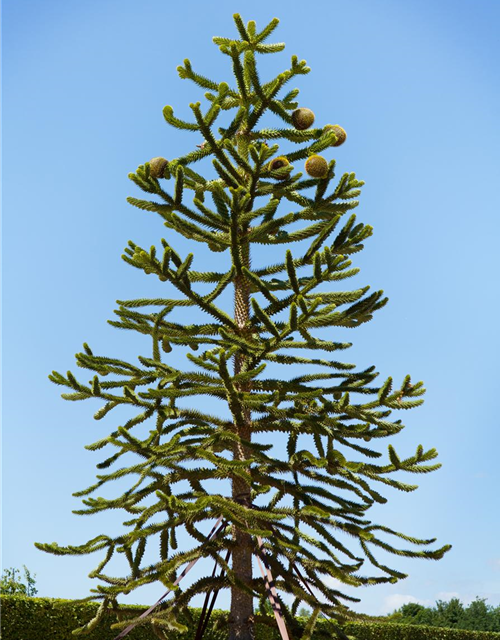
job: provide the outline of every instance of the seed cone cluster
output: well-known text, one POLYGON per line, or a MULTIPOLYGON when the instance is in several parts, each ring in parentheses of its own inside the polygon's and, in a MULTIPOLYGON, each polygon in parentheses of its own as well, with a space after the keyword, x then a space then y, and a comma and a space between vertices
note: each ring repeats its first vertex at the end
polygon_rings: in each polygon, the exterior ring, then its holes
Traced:
MULTIPOLYGON (((316 154, 311 156, 306 160, 305 167, 307 174, 314 178, 325 178, 328 174, 328 163, 326 159, 316 154)), ((298 130, 304 130, 308 129, 313 125, 315 118, 313 111, 308 108, 301 107, 294 110, 291 117, 293 126, 298 130)), ((336 141, 331 145, 336 147, 342 145, 345 141, 347 137, 346 131, 339 125, 327 124, 323 129, 323 134, 332 131, 336 134, 336 141)), ((288 159, 281 157, 273 160, 269 165, 269 170, 272 171, 285 166, 284 162, 288 163, 288 159)))

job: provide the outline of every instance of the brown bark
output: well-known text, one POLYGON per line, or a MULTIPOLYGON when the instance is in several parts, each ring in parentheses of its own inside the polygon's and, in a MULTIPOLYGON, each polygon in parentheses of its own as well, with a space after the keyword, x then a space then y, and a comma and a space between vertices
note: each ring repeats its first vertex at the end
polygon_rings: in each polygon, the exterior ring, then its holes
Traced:
MULTIPOLYGON (((254 640, 255 635, 254 630, 253 596, 236 587, 231 587, 231 604, 229 620, 229 640, 254 640)), ((233 527, 233 538, 236 543, 232 555, 232 567, 239 579, 250 586, 252 579, 252 542, 250 536, 233 527)), ((248 282, 241 274, 235 278, 235 320, 243 335, 249 316, 249 289, 248 282)), ((245 504, 250 504, 250 486, 239 478, 234 478, 232 482, 232 495, 234 499, 245 504)), ((243 416, 243 425, 234 425, 238 430, 239 435, 246 440, 251 440, 251 411, 245 408, 243 416)), ((236 354, 234 366, 235 375, 246 369, 245 357, 241 354, 236 354)), ((249 452, 242 445, 236 445, 234 451, 234 459, 243 460, 249 458, 249 452)), ((243 263, 249 267, 249 256, 247 252, 243 257, 243 263)), ((250 390, 250 385, 240 385, 240 390, 245 391, 250 390)))

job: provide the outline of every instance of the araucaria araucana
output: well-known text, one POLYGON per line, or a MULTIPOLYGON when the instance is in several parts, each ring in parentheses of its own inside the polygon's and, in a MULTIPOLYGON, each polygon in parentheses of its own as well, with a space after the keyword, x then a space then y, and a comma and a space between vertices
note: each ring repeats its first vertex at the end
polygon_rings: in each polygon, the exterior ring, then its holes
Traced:
POLYGON ((387 501, 374 487, 382 485, 408 492, 417 488, 390 477, 396 471, 427 473, 441 466, 427 463, 438 454, 419 445, 414 455, 402 460, 390 444, 386 461, 369 444, 402 431, 402 420, 391 418, 393 410, 410 409, 422 403, 423 382, 411 383, 409 375, 393 390, 392 378, 377 384, 374 366, 360 370, 328 355, 348 349, 351 344, 335 340, 335 327, 359 327, 387 302, 381 290, 369 294, 367 286, 352 291, 338 290, 338 283, 358 273, 350 260, 372 233, 372 226, 357 222, 354 210, 362 183, 350 172, 335 180, 335 160, 327 158, 347 137, 341 125, 317 124, 312 109, 297 102, 298 90, 282 91, 291 80, 311 70, 294 55, 289 68, 267 82, 257 73, 257 57, 282 51, 285 45, 265 43, 279 23, 275 18, 262 30, 234 15, 239 38, 215 37, 214 42, 232 65, 233 83, 217 82, 197 73, 186 59, 178 74, 205 90, 206 109, 199 102, 191 103, 192 121, 176 118, 171 105, 163 109, 167 124, 196 134, 192 150, 173 161, 157 156, 128 177, 147 195, 147 199, 129 198, 131 205, 159 215, 168 231, 161 250, 144 248, 131 241, 122 258, 130 265, 157 277, 174 296, 120 301, 113 326, 151 336, 153 353, 139 357, 136 363, 95 355, 86 343, 76 357, 77 365, 96 374, 88 384, 53 371, 49 379, 72 390, 62 397, 71 401, 97 397, 106 403, 94 416, 99 421, 116 407, 129 406, 137 414, 87 449, 113 451, 97 468, 119 465, 124 454, 137 453, 137 463, 98 475, 98 483, 73 495, 84 496, 81 515, 119 508, 128 513, 127 532, 115 537, 103 534, 77 547, 36 543, 39 549, 58 555, 104 552, 104 559, 90 575, 101 580, 90 599, 102 601, 97 617, 82 630, 92 630, 118 596, 150 583, 173 584, 183 566, 199 557, 212 558, 220 568, 187 588, 175 587, 174 596, 140 622, 151 622, 156 632, 183 629, 177 618, 196 594, 228 588, 232 599, 227 628, 230 640, 252 640, 256 621, 275 622, 266 614, 266 584, 252 568, 253 556, 261 555, 260 537, 278 592, 290 594, 294 604, 289 608, 279 599, 288 628, 294 629, 294 614, 303 602, 314 610, 303 638, 309 637, 320 612, 340 622, 351 615, 345 602, 358 600, 339 591, 332 578, 351 587, 397 581, 406 575, 377 561, 377 548, 402 556, 438 559, 450 548, 428 549, 433 540, 416 539, 371 522, 366 515, 371 505, 387 501), (208 246, 214 270, 199 270, 195 252, 184 256, 175 248, 175 234, 208 246), (129 476, 131 487, 116 499, 88 497, 105 484, 129 476), (124 555, 131 568, 122 579, 103 573, 115 550, 124 555), (142 561, 148 540, 160 545, 157 562, 143 567, 142 561), (269 251, 270 265, 251 263, 252 245, 262 245, 259 256, 269 251), (207 533, 220 516, 224 525, 222 533, 207 542, 207 533), (276 118, 281 128, 260 128, 265 113, 276 118), (408 550, 393 546, 392 537, 426 549, 408 550), (360 572, 366 560, 376 568, 374 577, 360 572), (212 412, 202 401, 209 395, 221 410, 212 412), (318 337, 317 331, 329 328, 332 340, 318 337), (204 160, 210 162, 208 178, 202 175, 204 160), (223 304, 232 289, 235 303, 223 304), (204 317, 200 323, 193 322, 192 312, 204 317))

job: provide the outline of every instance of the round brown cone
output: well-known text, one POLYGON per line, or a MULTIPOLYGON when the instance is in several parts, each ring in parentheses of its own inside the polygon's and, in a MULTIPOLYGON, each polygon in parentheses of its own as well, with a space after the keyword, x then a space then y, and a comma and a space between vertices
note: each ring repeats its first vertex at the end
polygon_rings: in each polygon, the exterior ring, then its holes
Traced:
POLYGON ((313 111, 307 108, 299 108, 292 112, 292 123, 295 128, 299 130, 304 130, 310 128, 314 122, 315 118, 313 111))
POLYGON ((161 157, 155 157, 149 161, 150 167, 150 174, 155 178, 163 178, 165 169, 168 164, 168 162, 165 158, 161 157))
POLYGON ((305 164, 305 169, 308 175, 314 178, 325 178, 328 173, 328 164, 327 160, 323 157, 319 155, 313 155, 308 158, 305 164))
POLYGON ((342 145, 345 141, 347 137, 346 131, 338 124, 334 125, 329 124, 324 127, 324 132, 333 131, 337 136, 337 141, 331 146, 338 146, 342 145))

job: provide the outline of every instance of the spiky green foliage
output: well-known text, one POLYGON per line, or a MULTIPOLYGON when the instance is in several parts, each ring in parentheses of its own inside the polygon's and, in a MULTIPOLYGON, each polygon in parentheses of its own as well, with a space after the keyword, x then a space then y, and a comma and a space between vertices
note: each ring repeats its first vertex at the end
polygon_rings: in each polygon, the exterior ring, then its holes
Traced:
POLYGON ((418 447, 414 455, 401 458, 390 444, 387 459, 369 444, 399 433, 404 425, 392 413, 422 404, 423 382, 411 383, 409 375, 395 388, 391 378, 379 384, 374 366, 361 370, 332 356, 352 345, 335 340, 335 327, 359 327, 388 302, 381 291, 337 289, 341 281, 358 274, 349 257, 361 250, 373 227, 357 222, 354 212, 362 182, 349 172, 335 179, 335 160, 329 160, 325 178, 305 178, 299 168, 310 155, 331 153, 338 140, 333 127, 298 130, 291 126, 298 90, 283 91, 291 79, 309 72, 306 62, 292 55, 291 66, 269 82, 259 78, 257 55, 282 51, 285 45, 264 43, 279 22, 275 19, 261 32, 235 14, 239 39, 216 37, 214 42, 231 63, 235 84, 217 83, 194 71, 188 59, 178 69, 179 75, 205 90, 206 104, 191 103, 192 121, 178 119, 169 105, 163 110, 166 122, 176 128, 196 132, 204 141, 183 156, 169 161, 157 156, 153 170, 147 161, 128 177, 148 196, 128 200, 141 210, 158 213, 169 233, 160 250, 143 248, 130 241, 122 258, 130 265, 156 277, 175 293, 174 297, 120 301, 113 326, 147 335, 152 340, 152 352, 134 364, 94 354, 87 345, 76 356, 77 365, 96 374, 88 383, 54 372, 49 379, 70 389, 65 400, 99 399, 104 403, 94 416, 98 421, 117 407, 129 406, 136 414, 106 437, 88 446, 90 450, 110 449, 94 485, 73 495, 83 496, 82 515, 120 508, 128 514, 128 532, 115 537, 101 535, 79 546, 36 544, 40 549, 57 555, 104 552, 104 559, 90 575, 101 581, 90 598, 103 601, 98 620, 119 595, 156 581, 170 587, 182 566, 198 557, 212 557, 224 572, 200 579, 187 589, 177 588, 171 603, 149 617, 157 630, 178 628, 177 611, 184 610, 194 595, 221 588, 258 598, 264 616, 265 588, 259 576, 245 581, 237 568, 224 560, 228 548, 237 554, 241 540, 250 541, 250 553, 257 553, 256 536, 264 538, 268 561, 279 590, 295 597, 291 609, 281 603, 288 622, 303 602, 316 611, 306 633, 310 635, 319 611, 340 621, 350 615, 346 602, 358 600, 331 586, 331 577, 351 587, 397 581, 406 576, 376 559, 379 548, 401 556, 440 559, 448 548, 428 549, 433 540, 416 539, 372 522, 367 514, 372 504, 387 502, 376 486, 384 485, 408 492, 417 488, 390 477, 396 472, 425 473, 438 469, 435 450, 418 447), (216 262, 226 265, 219 271, 197 270, 196 253, 182 254, 175 249, 175 233, 209 247, 216 262), (129 477, 133 486, 115 499, 89 496, 115 480, 129 477), (118 578, 104 572, 115 551, 124 555, 130 567, 128 575, 118 578), (255 267, 250 260, 252 245, 264 245, 273 263, 255 267), (204 545, 205 534, 221 514, 228 526, 225 534, 204 545), (149 540, 159 545, 159 560, 145 567, 141 562, 149 540), (283 128, 258 128, 266 111, 276 115, 283 128), (226 405, 227 411, 209 413, 204 398, 226 405), (224 291, 235 292, 235 309, 223 304, 224 291), (212 161, 212 178, 199 174, 203 161, 212 161), (297 574, 301 574, 327 604, 320 604, 297 574), (191 549, 177 550, 178 537, 192 540, 191 549), (200 323, 188 321, 193 306, 204 316, 200 323), (137 463, 120 465, 123 455, 136 453, 137 463), (377 570, 371 576, 361 571, 366 560, 377 570), (184 321, 173 318, 179 307, 185 307, 184 321), (327 339, 315 334, 320 329, 330 329, 327 339), (276 435, 283 446, 275 447, 269 442, 276 435))

